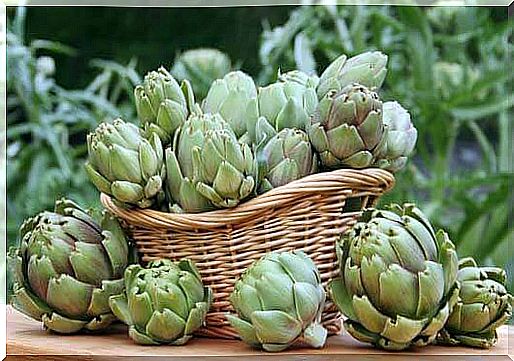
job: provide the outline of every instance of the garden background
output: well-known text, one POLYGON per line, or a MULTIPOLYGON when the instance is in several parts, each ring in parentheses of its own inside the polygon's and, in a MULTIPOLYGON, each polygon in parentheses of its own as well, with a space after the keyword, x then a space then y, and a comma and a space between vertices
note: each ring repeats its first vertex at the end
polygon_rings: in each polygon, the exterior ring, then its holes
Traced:
POLYGON ((23 219, 45 209, 51 209, 55 199, 66 195, 84 205, 99 206, 99 196, 83 172, 86 133, 102 121, 120 116, 129 121, 135 120, 131 91, 145 73, 162 65, 170 69, 181 52, 198 47, 217 47, 230 57, 233 68, 239 68, 256 77, 261 85, 274 81, 278 70, 298 68, 307 72, 318 72, 342 52, 351 55, 368 50, 380 50, 390 56, 383 100, 396 99, 410 111, 419 135, 415 156, 397 177, 396 187, 381 203, 415 201, 437 226, 445 227, 462 256, 473 255, 479 262, 500 264, 507 269, 512 292, 514 275, 513 236, 513 114, 514 106, 512 62, 514 21, 508 18, 507 9, 482 7, 436 8, 370 6, 276 6, 272 7, 209 8, 156 8, 60 7, 9 8, 7 46, 7 186, 8 246, 16 243, 17 231, 23 219))

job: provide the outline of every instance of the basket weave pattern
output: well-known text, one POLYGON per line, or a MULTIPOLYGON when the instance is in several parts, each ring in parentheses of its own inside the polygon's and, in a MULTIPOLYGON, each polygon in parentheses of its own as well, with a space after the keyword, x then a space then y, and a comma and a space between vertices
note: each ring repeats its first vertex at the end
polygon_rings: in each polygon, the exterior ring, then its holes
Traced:
MULTIPOLYGON (((343 169, 325 173, 314 174, 269 191, 234 208, 194 214, 173 214, 144 209, 126 209, 116 206, 108 196, 102 194, 101 200, 105 207, 123 221, 131 233, 143 262, 164 258, 175 260, 188 258, 195 262, 202 276, 204 284, 211 287, 215 300, 207 316, 206 325, 199 333, 211 337, 233 338, 238 335, 228 324, 225 318, 226 312, 234 312, 228 299, 235 282, 249 265, 271 251, 303 250, 317 265, 324 286, 338 273, 338 269, 334 244, 339 235, 354 224, 362 209, 374 205, 378 198, 395 184, 393 174, 383 170, 371 168, 362 170, 343 169)), ((341 326, 340 315, 332 302, 327 301, 321 320, 331 334, 339 333, 341 326)))

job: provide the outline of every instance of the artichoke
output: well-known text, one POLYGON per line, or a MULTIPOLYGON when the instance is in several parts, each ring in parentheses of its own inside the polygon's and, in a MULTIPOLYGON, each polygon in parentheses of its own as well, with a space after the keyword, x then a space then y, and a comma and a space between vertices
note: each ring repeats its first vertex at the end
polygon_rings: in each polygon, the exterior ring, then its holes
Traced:
POLYGON ((382 117, 382 103, 377 94, 358 84, 352 84, 345 88, 340 93, 330 92, 321 100, 308 128, 309 138, 314 148, 319 154, 321 162, 324 166, 331 168, 343 166, 358 168, 368 167, 373 163, 377 150, 381 148, 381 144, 384 140, 384 127, 382 117))
POLYGON ((255 127, 258 116, 258 110, 256 97, 257 93, 256 87, 252 78, 246 74, 240 71, 235 71, 229 73, 224 77, 213 82, 203 103, 203 110, 207 113, 219 113, 230 126, 238 138, 242 137, 246 133, 247 127, 255 127))
POLYGON ((343 236, 338 250, 341 270, 341 277, 332 281, 330 285, 331 297, 344 315, 348 317, 344 324, 347 331, 358 340, 371 343, 378 347, 390 350, 401 350, 411 346, 421 346, 431 343, 443 327, 457 300, 459 290, 457 281, 458 259, 454 246, 442 230, 436 234, 430 224, 421 211, 411 204, 404 204, 403 206, 391 205, 388 210, 369 210, 364 212, 363 217, 350 231, 343 236))
POLYGON ((170 197, 177 205, 172 206, 173 210, 192 212, 201 212, 216 207, 220 208, 236 206, 239 202, 247 197, 254 191, 256 175, 256 165, 253 154, 248 145, 239 143, 234 133, 220 115, 210 114, 196 114, 189 118, 177 133, 172 148, 166 150, 166 155, 168 182, 168 193, 170 197))
POLYGON ((314 112, 318 104, 318 102, 313 81, 305 81, 305 85, 299 79, 308 75, 300 75, 299 70, 292 74, 290 73, 283 74, 278 82, 269 85, 265 87, 259 88, 257 97, 259 110, 259 118, 255 129, 248 127, 250 139, 257 145, 266 138, 285 128, 294 128, 305 130, 309 122, 309 118, 314 112))
POLYGON ((193 263, 188 260, 183 260, 174 263, 168 260, 157 260, 149 263, 148 268, 144 268, 139 265, 130 265, 125 272, 125 293, 109 297, 109 304, 114 314, 121 320, 129 326, 129 335, 136 343, 146 345, 158 345, 162 344, 183 345, 192 337, 193 332, 202 326, 212 301, 211 289, 203 286, 200 274, 193 263))
POLYGON ((297 83, 303 86, 308 87, 316 88, 318 86, 319 80, 318 76, 314 75, 309 75, 301 71, 297 70, 293 70, 285 73, 281 73, 279 72, 278 76, 278 80, 282 82, 287 82, 292 81, 297 83))
POLYGON ((238 315, 226 315, 229 322, 237 331, 243 340, 252 346, 261 347, 267 351, 280 351, 287 348, 297 341, 301 341, 313 347, 318 348, 323 346, 326 340, 327 332, 320 323, 321 316, 325 300, 325 293, 321 284, 319 272, 313 262, 302 252, 269 253, 249 267, 235 284, 235 288, 230 297, 231 302, 238 315))
POLYGON ((281 186, 315 172, 317 168, 317 157, 313 150, 306 133, 297 129, 286 128, 270 139, 257 153, 260 173, 263 179, 260 182, 259 189, 259 193, 265 192, 275 187, 281 186))
POLYGON ((174 133, 187 118, 194 101, 193 91, 188 81, 184 80, 181 87, 170 73, 163 66, 156 71, 151 71, 145 76, 143 84, 135 87, 134 93, 137 113, 147 138, 153 133, 157 134, 165 145, 170 143, 173 138, 174 133))
POLYGON ((458 301, 449 317, 444 329, 439 333, 438 342, 442 344, 456 345, 460 344, 468 346, 485 348, 492 347, 498 340, 496 329, 505 323, 511 318, 513 297, 507 291, 505 287, 506 279, 505 271, 496 267, 478 267, 475 261, 471 258, 464 258, 459 263, 459 269, 457 277, 461 287, 458 301))
POLYGON ((162 182, 165 174, 162 143, 156 133, 151 133, 149 141, 142 137, 137 127, 120 119, 115 119, 112 124, 103 123, 98 126, 95 131, 87 136, 87 143, 89 156, 85 166, 88 175, 93 184, 102 192, 112 196, 120 202, 136 205, 142 208, 148 207, 155 203, 155 199, 159 200, 162 194, 162 182))
POLYGON ((386 55, 378 51, 362 53, 351 58, 347 59, 346 55, 341 55, 330 64, 321 75, 317 89, 317 95, 320 100, 326 96, 331 91, 339 92, 344 88, 354 83, 358 83, 372 90, 380 89, 385 79, 387 71, 386 65, 388 59, 386 55))
POLYGON ((11 249, 9 263, 13 268, 15 279, 13 290, 12 303, 14 307, 23 313, 43 323, 45 328, 58 333, 67 334, 85 330, 93 331, 102 329, 110 325, 115 319, 109 308, 108 300, 109 296, 122 292, 124 286, 122 277, 129 260, 129 247, 120 225, 110 214, 104 213, 99 223, 72 201, 63 199, 56 202, 54 212, 43 212, 25 221, 20 228, 20 244, 18 249, 11 249))
POLYGON ((384 136, 385 140, 381 146, 377 154, 377 159, 374 163, 380 167, 395 172, 403 168, 407 161, 408 157, 412 152, 416 143, 417 137, 417 131, 411 121, 410 115, 407 110, 402 107, 397 101, 383 103, 383 123, 387 130, 384 136))
POLYGON ((216 49, 206 48, 201 48, 186 51, 178 55, 175 60, 171 72, 177 79, 182 80, 188 79, 191 83, 199 99, 203 99, 207 94, 209 88, 214 80, 221 78, 231 70, 231 62, 228 56, 224 53, 216 49))

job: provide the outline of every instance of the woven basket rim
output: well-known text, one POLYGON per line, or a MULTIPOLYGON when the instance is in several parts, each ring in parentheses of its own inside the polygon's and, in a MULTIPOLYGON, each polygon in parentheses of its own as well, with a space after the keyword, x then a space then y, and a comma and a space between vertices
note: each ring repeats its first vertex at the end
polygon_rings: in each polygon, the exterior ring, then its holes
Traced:
POLYGON ((218 228, 222 223, 225 227, 231 224, 238 224, 251 217, 257 216, 259 212, 271 206, 282 206, 298 198, 314 194, 337 190, 341 190, 345 184, 349 194, 353 190, 360 190, 381 188, 384 193, 393 187, 395 182, 394 175, 388 171, 378 168, 366 168, 364 169, 342 169, 326 172, 312 174, 282 186, 274 188, 267 192, 242 203, 233 208, 221 209, 198 213, 171 213, 149 209, 133 208, 124 208, 116 205, 109 195, 101 193, 101 201, 105 208, 118 217, 127 220, 136 220, 141 225, 146 224, 152 227, 169 227, 170 225, 190 227, 191 226, 210 228, 218 228))

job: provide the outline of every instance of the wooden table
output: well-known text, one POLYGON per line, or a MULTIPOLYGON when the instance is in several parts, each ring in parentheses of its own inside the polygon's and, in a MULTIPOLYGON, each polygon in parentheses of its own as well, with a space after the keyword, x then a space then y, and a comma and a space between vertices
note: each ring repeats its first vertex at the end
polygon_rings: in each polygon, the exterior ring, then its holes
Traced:
POLYGON ((277 360, 343 360, 347 361, 360 360, 370 361, 399 360, 403 361, 420 360, 464 360, 468 361, 481 360, 509 360, 508 354, 512 355, 513 345, 514 327, 503 326, 499 331, 500 339, 498 345, 489 350, 454 347, 429 346, 400 353, 389 353, 378 350, 356 341, 347 334, 329 337, 326 347, 319 350, 300 348, 272 354, 252 349, 239 341, 199 338, 192 339, 186 346, 136 346, 127 336, 124 325, 117 325, 102 334, 87 334, 66 336, 49 334, 41 328, 41 324, 8 307, 7 312, 7 360, 28 360, 37 358, 39 360, 130 360, 163 359, 170 360, 200 360, 218 358, 223 361, 227 360, 250 361, 264 359, 272 361, 277 360))

